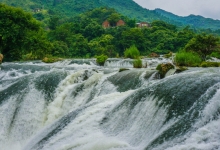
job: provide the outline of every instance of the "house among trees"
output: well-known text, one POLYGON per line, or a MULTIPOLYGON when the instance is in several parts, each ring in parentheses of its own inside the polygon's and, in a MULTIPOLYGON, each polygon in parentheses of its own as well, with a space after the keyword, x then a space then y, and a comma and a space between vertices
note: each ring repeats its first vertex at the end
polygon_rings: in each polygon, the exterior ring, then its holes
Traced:
POLYGON ((141 23, 137 23, 137 27, 141 28, 146 27, 150 27, 150 24, 146 22, 139 22, 141 23))
POLYGON ((103 28, 109 28, 110 26, 109 20, 108 22, 107 20, 102 23, 103 28))
MULTIPOLYGON (((105 20, 102 24, 103 28, 107 28, 112 27, 110 24, 110 22, 106 20, 106 22, 105 20)), ((124 21, 120 19, 121 20, 117 21, 115 26, 118 27, 116 26, 121 26, 125 25, 125 22, 124 21)))
POLYGON ((116 26, 121 26, 125 25, 125 22, 123 20, 119 20, 116 24, 116 26))

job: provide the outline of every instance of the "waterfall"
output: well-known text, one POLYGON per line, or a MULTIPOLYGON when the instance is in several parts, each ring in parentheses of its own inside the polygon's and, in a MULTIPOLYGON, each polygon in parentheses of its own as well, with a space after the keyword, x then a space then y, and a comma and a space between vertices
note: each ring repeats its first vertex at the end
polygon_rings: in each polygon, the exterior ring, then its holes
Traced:
POLYGON ((219 68, 192 68, 181 73, 168 76, 163 79, 158 79, 157 72, 154 68, 155 64, 153 62, 162 62, 167 60, 159 59, 145 59, 144 62, 152 62, 151 66, 147 68, 137 69, 132 68, 132 60, 110 59, 106 62, 104 67, 97 66, 93 59, 83 60, 66 60, 50 64, 46 64, 38 61, 18 63, 2 63, 0 74, 0 149, 3 150, 181 150, 188 149, 205 150, 220 149, 220 83, 219 68), (126 67, 130 69, 120 72, 118 71, 121 67, 126 67))

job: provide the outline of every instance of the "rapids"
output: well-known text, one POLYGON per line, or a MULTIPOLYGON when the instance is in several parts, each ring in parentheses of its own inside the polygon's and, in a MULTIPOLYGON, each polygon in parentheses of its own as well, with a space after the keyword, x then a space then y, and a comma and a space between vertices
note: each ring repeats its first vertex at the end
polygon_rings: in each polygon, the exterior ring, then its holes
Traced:
POLYGON ((51 64, 46 64, 39 61, 14 63, 3 63, 0 72, 0 150, 216 150, 220 149, 220 68, 191 68, 184 72, 177 74, 170 74, 163 79, 159 79, 155 66, 159 63, 169 61, 161 58, 157 59, 144 59, 143 62, 148 64, 147 68, 137 69, 132 68, 132 60, 128 59, 124 60, 120 59, 108 59, 104 67, 97 66, 94 59, 79 60, 67 60, 58 62, 51 64), (119 68, 128 68, 130 69, 119 73, 119 68))

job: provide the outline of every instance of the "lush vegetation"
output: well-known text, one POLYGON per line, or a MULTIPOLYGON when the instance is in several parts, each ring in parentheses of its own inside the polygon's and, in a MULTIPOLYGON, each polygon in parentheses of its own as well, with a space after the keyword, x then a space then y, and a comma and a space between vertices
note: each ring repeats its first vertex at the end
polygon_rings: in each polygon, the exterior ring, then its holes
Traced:
POLYGON ((125 50, 124 55, 126 58, 138 59, 140 55, 140 53, 136 46, 134 45, 132 45, 132 46, 125 50))
MULTIPOLYGON (((20 9, 0 4, 0 51, 5 57, 4 61, 43 59, 50 62, 55 61, 60 58, 88 58, 95 57, 100 60, 100 65, 103 65, 102 58, 111 57, 125 57, 138 59, 141 56, 146 56, 153 53, 162 54, 166 54, 172 52, 176 53, 183 48, 188 53, 198 54, 201 59, 205 60, 208 55, 218 55, 219 42, 219 38, 213 35, 207 34, 202 34, 195 32, 189 26, 182 28, 178 28, 177 26, 161 21, 153 21, 150 27, 141 28, 135 27, 136 21, 120 14, 114 9, 103 7, 91 10, 77 16, 68 18, 51 15, 47 21, 48 23, 38 21, 32 17, 32 15, 20 9), (111 23, 112 27, 104 29, 101 23, 107 20, 111 23), (126 25, 122 26, 115 26, 119 18, 125 21, 126 25)), ((180 64, 183 65, 182 61, 180 64)))
POLYGON ((143 67, 142 62, 142 60, 140 59, 135 59, 133 62, 133 67, 136 68, 142 68, 143 67))
POLYGON ((136 18, 136 20, 141 21, 153 22, 155 20, 159 20, 179 26, 184 26, 189 25, 193 28, 199 28, 209 30, 219 30, 220 22, 219 20, 214 20, 209 18, 205 18, 200 16, 191 15, 187 17, 181 17, 165 11, 160 9, 152 10, 147 9, 143 8, 136 3, 132 0, 120 1, 122 0, 64 0, 20 0, 22 1, 14 0, 0 0, 0 2, 13 6, 20 7, 27 11, 32 12, 35 18, 42 21, 46 24, 48 23, 51 16, 58 16, 61 18, 61 22, 66 20, 66 17, 74 17, 80 14, 98 7, 108 7, 116 9, 120 13, 130 18, 136 18))
POLYGON ((104 66, 105 62, 108 58, 108 56, 102 54, 102 55, 96 57, 96 61, 99 65, 104 66))
POLYGON ((178 66, 191 66, 195 67, 198 66, 196 67, 200 66, 200 65, 202 61, 201 57, 197 54, 198 53, 192 52, 181 51, 177 53, 176 52, 175 60, 175 64, 178 66))

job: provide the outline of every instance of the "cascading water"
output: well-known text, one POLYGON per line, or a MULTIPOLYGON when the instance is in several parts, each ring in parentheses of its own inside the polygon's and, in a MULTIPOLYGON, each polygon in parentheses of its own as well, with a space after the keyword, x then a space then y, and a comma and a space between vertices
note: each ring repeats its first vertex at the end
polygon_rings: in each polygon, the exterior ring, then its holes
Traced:
MULTIPOLYGON (((67 60, 51 64, 45 64, 40 62, 18 63, 2 63, 0 74, 0 150, 187 150, 213 150, 220 149, 220 68, 191 68, 183 73, 171 75, 163 79, 158 79, 157 72, 153 67, 140 69, 133 69, 129 62, 124 60, 112 59, 108 60, 104 67, 95 66, 95 60, 67 60), (120 67, 130 67, 130 69, 122 72, 118 72, 120 67)), ((156 60, 149 60, 152 62, 156 60)))

